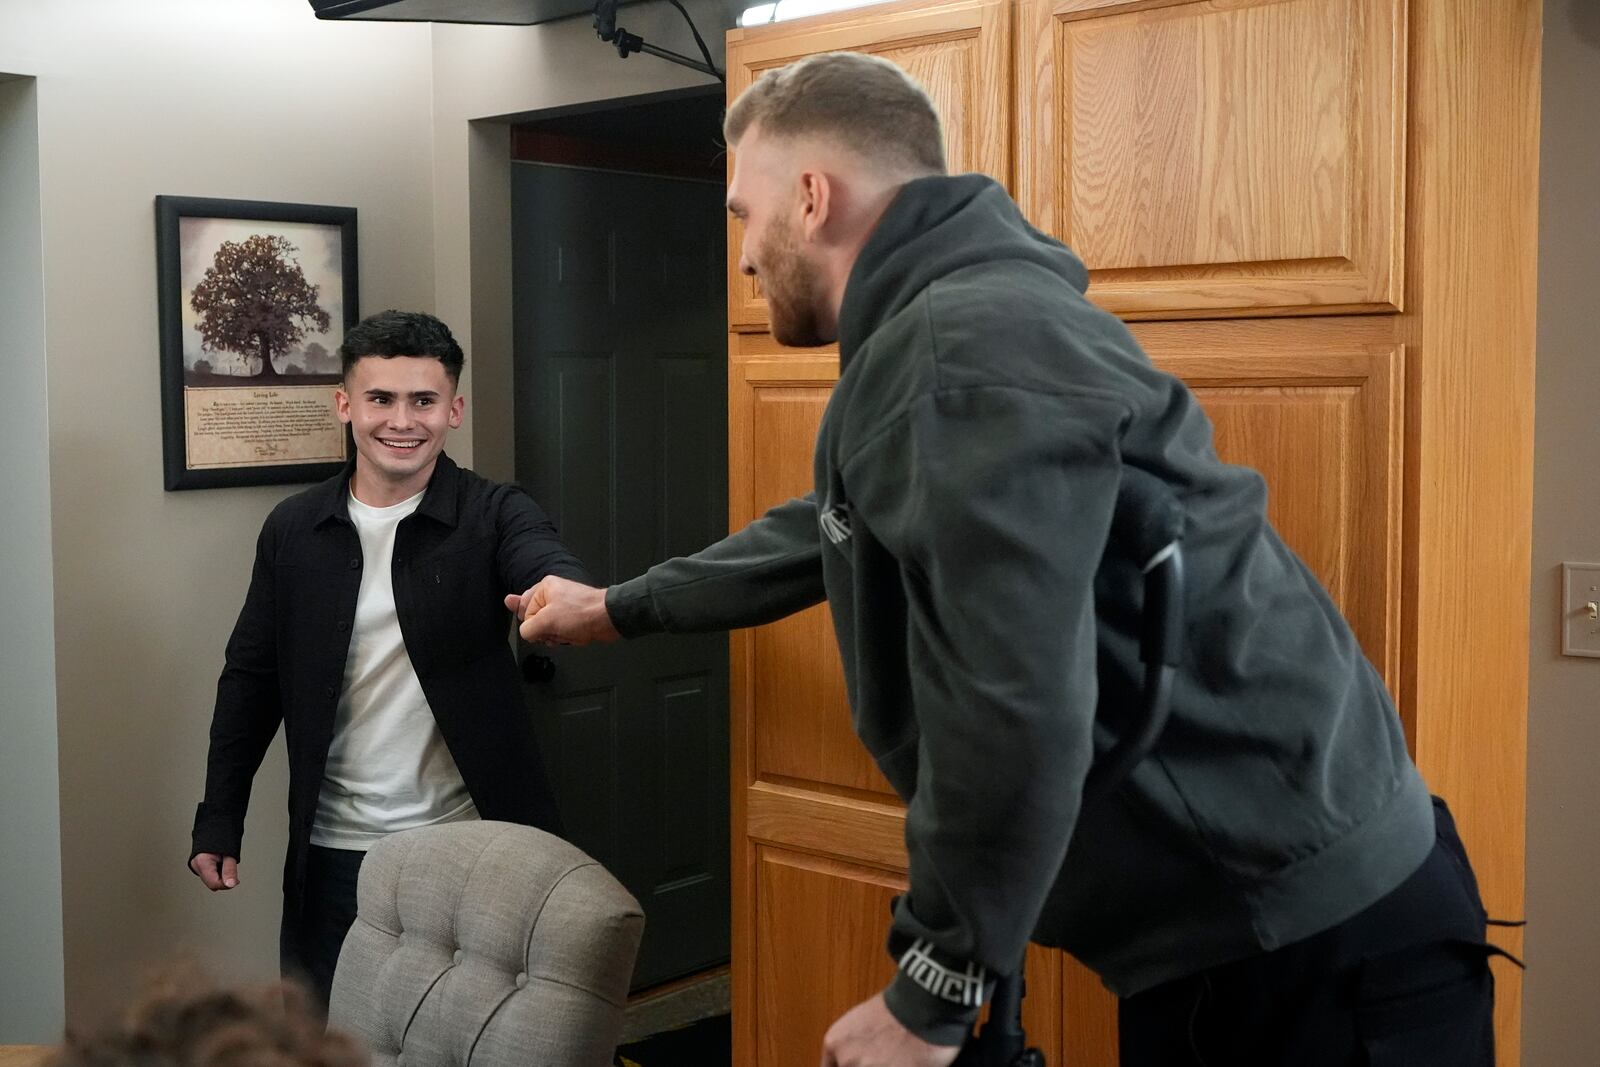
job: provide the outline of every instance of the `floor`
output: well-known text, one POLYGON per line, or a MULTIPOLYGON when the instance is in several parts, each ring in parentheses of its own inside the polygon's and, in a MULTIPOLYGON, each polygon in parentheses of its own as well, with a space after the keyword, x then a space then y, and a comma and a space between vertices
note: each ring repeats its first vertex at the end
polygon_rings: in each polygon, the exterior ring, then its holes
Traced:
POLYGON ((725 969, 700 979, 674 985, 667 991, 654 995, 647 994, 631 1002, 626 1011, 622 1040, 623 1045, 634 1042, 651 1035, 685 1026, 700 1020, 728 1013, 730 1009, 729 975, 725 969))
POLYGON ((731 1021, 729 1013, 729 977, 726 970, 675 985, 660 993, 641 997, 628 1006, 623 1035, 616 1062, 624 1067, 731 1067, 731 1021))
POLYGON ((0 1045, 0 1067, 35 1067, 43 1062, 45 1055, 54 1049, 50 1046, 0 1045))
POLYGON ((723 1014, 698 1021, 681 1028, 657 1034, 636 1043, 620 1046, 613 1067, 732 1067, 731 1015, 723 1014))

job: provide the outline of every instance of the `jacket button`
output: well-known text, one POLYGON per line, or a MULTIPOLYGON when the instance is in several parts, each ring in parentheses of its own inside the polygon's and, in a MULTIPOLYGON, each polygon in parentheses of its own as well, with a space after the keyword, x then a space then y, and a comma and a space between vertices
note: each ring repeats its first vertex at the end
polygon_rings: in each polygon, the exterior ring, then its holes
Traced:
POLYGON ((325 694, 330 697, 338 696, 338 687, 331 684, 325 687, 325 694))
POLYGON ((349 562, 349 569, 356 570, 361 568, 361 557, 352 557, 349 562))
POLYGON ((340 620, 337 624, 337 630, 340 632, 346 632, 350 627, 350 622, 347 620, 340 620))

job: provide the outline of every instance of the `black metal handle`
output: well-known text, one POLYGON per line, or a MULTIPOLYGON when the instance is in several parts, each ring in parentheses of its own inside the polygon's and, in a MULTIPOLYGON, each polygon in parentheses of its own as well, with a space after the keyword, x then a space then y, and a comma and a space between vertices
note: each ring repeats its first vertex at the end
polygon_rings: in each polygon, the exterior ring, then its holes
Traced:
POLYGON ((1021 1021, 1021 1005, 1025 990, 1023 976, 1015 975, 997 979, 991 999, 988 1021, 964 1046, 951 1067, 1044 1067, 1044 1059, 1039 1049, 1027 1047, 1021 1021))
POLYGON ((1163 480, 1138 468, 1124 467, 1121 473, 1112 521, 1111 539, 1147 571, 1154 561, 1169 545, 1182 539, 1185 523, 1184 511, 1175 494, 1163 480))
POLYGON ((1167 724, 1174 669, 1181 659, 1184 622, 1184 563, 1181 545, 1185 522, 1183 508, 1170 488, 1158 478, 1137 469, 1124 467, 1112 524, 1112 540, 1141 566, 1145 577, 1141 629, 1141 659, 1145 666, 1141 711, 1137 728, 1120 739, 1107 755, 1093 766, 1086 778, 1080 815, 1111 793, 1152 749, 1167 724))
POLYGON ((525 681, 530 684, 546 684, 552 681, 556 672, 556 662, 549 657, 536 652, 531 652, 521 662, 520 666, 522 675, 525 681))

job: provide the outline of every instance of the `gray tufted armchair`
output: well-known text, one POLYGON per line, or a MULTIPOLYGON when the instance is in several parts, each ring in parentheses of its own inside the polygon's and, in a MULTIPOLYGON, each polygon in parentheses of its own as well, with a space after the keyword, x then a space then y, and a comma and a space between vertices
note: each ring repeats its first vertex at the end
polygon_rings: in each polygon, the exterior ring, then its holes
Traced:
POLYGON ((402 832, 383 840, 369 852, 359 876, 357 918, 343 947, 332 986, 329 1024, 361 1038, 372 1051, 374 1067, 597 1067, 612 1063, 644 919, 636 900, 600 865, 570 843, 541 831, 508 823, 468 821, 402 832))

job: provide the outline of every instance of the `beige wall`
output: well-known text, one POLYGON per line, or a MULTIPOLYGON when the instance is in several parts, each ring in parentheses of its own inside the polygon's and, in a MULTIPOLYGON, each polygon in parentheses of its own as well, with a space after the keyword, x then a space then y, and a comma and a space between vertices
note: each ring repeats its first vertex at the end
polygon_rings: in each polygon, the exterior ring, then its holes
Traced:
POLYGON ((1600 562, 1600 293, 1600 70, 1600 5, 1591 0, 1546 0, 1544 38, 1534 522, 1529 728, 1527 908, 1524 1062, 1529 1067, 1561 1067, 1594 1062, 1600 1048, 1600 917, 1593 902, 1600 874, 1600 660, 1561 657, 1558 623, 1561 609, 1560 562, 1600 562))
POLYGON ((47 406, 45 370, 36 85, 31 79, 0 81, 0 367, 5 371, 7 414, 0 422, 0 605, 0 811, 0 904, 0 959, 11 964, 0 969, 0 1040, 47 1041, 60 1030, 63 1016, 62 931, 50 517, 47 406))
MULTIPOLYGON (((6 366, 19 361, 29 411, 5 423, 6 484, 37 497, 32 514, 8 508, 3 533, 20 539, 0 576, 10 618, 3 634, 7 697, 0 762, 7 816, 0 887, 0 1044, 53 1038, 61 1020, 89 1022, 124 1000, 141 968, 188 948, 231 978, 274 974, 287 769, 277 743, 256 780, 238 891, 210 896, 185 869, 190 822, 202 787, 207 725, 224 642, 243 598, 255 536, 266 513, 291 487, 163 493, 152 199, 160 193, 348 205, 358 208, 362 311, 394 306, 436 311, 455 327, 469 353, 467 391, 477 373, 486 416, 452 440, 451 453, 472 463, 476 436, 493 474, 510 472, 508 115, 705 83, 705 77, 642 55, 623 61, 595 38, 586 18, 527 29, 317 22, 303 0, 0 0, 0 71, 34 79, 0 85, 1 266, 34 283, 0 292, 6 366), (14 846, 31 861, 27 876, 10 864, 14 846), (35 251, 8 239, 32 228, 35 251), (34 641, 12 642, 24 620, 34 641)), ((624 8, 623 25, 660 46, 691 53, 692 40, 666 4, 624 8)), ((689 4, 720 59, 721 0, 689 4)))
MULTIPOLYGON (((210 708, 224 640, 242 602, 255 535, 267 511, 289 488, 163 492, 152 198, 170 194, 351 205, 358 209, 363 307, 432 306, 430 41, 426 27, 320 25, 297 0, 54 0, 0 0, 0 70, 36 76, 41 186, 45 364, 48 368, 48 440, 65 991, 68 1020, 91 1018, 126 997, 137 969, 187 946, 230 974, 273 974, 286 786, 282 754, 276 747, 260 776, 246 833, 242 889, 212 898, 185 869, 189 825, 201 788, 210 708)), ((6 819, 48 819, 58 799, 42 794, 6 819)), ((23 892, 9 869, 0 878, 0 896, 23 892)), ((26 984, 35 976, 6 967, 4 982, 26 984)), ((33 1035, 6 1031, 0 1043, 33 1035)))

